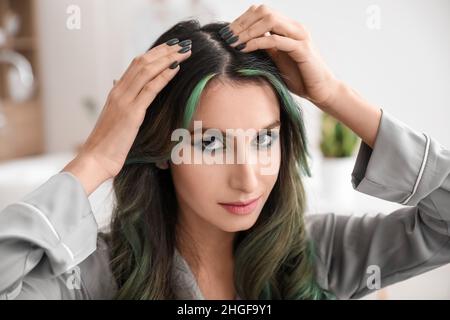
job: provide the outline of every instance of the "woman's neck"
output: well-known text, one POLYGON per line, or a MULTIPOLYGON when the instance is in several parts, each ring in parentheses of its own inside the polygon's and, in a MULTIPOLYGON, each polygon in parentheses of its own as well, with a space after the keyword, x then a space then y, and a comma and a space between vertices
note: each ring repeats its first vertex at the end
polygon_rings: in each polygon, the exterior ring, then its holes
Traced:
MULTIPOLYGON (((185 215, 180 214, 179 222, 177 226, 177 246, 181 254, 188 260, 196 260, 200 266, 227 266, 229 261, 233 261, 233 246, 236 233, 223 231, 211 225, 200 218, 196 218, 195 215, 190 215, 188 220, 185 215)), ((193 266, 198 265, 195 262, 193 266)))
MULTIPOLYGON (((235 295, 234 280, 234 261, 233 246, 236 233, 226 232, 217 228, 213 227, 205 221, 198 221, 201 219, 187 219, 181 213, 177 230, 177 248, 188 264, 192 272, 195 276, 203 295, 208 299, 234 299, 235 295)), ((194 217, 197 215, 189 215, 189 217, 194 217)))

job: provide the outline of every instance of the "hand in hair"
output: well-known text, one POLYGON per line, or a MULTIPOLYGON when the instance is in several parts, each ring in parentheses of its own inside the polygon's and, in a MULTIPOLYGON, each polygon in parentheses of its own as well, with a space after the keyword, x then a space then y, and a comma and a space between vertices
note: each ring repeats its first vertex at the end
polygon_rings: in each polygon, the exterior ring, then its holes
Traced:
POLYGON ((92 192, 102 183, 108 179, 116 176, 122 168, 146 114, 147 109, 156 96, 170 81, 177 73, 180 68, 178 64, 191 56, 191 42, 186 40, 180 43, 177 39, 172 39, 167 42, 157 46, 133 60, 120 79, 116 81, 108 96, 107 100, 95 126, 78 154, 63 170, 71 173, 79 179, 88 195, 92 192))
POLYGON ((284 76, 288 89, 295 94, 311 101, 322 110, 330 114, 348 127, 370 146, 374 146, 381 118, 381 109, 367 101, 354 90, 335 77, 313 46, 310 34, 302 24, 278 13, 264 5, 252 5, 250 8, 226 27, 220 31, 221 36, 234 48, 243 52, 249 52, 259 49, 265 49, 284 76))
POLYGON ((285 81, 291 91, 295 94, 311 101, 319 106, 328 104, 336 94, 340 83, 322 60, 312 43, 310 34, 301 23, 284 16, 265 5, 252 5, 249 9, 231 23, 228 28, 220 31, 224 38, 233 47, 244 52, 249 52, 259 49, 265 49, 280 70, 286 77, 285 81))

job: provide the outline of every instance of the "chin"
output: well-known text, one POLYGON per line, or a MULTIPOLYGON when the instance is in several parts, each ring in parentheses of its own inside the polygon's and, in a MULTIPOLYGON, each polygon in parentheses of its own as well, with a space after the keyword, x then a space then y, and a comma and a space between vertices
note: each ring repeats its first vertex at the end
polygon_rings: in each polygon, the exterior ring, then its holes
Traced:
MULTIPOLYGON (((220 226, 220 229, 226 232, 235 232, 244 231, 249 229, 255 225, 257 218, 248 215, 247 219, 244 219, 240 221, 234 221, 234 223, 225 223, 220 226)), ((243 217, 237 217, 237 219, 241 218, 243 217)))

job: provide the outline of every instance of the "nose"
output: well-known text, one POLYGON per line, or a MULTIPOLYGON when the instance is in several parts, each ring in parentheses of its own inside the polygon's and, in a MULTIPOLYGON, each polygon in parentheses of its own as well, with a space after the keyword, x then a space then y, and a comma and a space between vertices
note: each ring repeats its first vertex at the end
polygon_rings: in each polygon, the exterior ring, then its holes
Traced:
POLYGON ((230 187, 243 193, 248 193, 250 194, 256 191, 258 186, 257 166, 256 164, 246 163, 240 164, 232 164, 231 167, 232 173, 230 176, 230 187))

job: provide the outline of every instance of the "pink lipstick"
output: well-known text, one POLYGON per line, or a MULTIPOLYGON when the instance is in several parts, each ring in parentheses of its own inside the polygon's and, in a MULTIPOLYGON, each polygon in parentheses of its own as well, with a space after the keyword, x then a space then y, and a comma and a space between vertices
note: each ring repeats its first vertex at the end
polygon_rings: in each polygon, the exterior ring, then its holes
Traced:
POLYGON ((243 215, 251 213, 257 206, 261 197, 260 195, 260 197, 246 201, 242 201, 226 203, 218 203, 224 208, 231 213, 239 215, 243 215))

